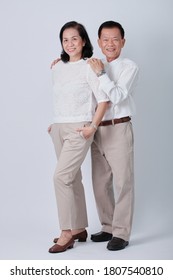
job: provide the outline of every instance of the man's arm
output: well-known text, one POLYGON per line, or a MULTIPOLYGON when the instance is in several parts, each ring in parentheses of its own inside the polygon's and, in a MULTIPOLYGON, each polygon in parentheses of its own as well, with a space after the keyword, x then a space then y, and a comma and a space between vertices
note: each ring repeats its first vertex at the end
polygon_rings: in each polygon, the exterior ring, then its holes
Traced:
POLYGON ((131 64, 126 66, 121 73, 117 81, 115 81, 111 80, 104 70, 104 65, 101 60, 95 59, 89 59, 88 62, 93 70, 96 74, 98 76, 99 82, 99 89, 106 93, 112 103, 115 105, 119 104, 121 102, 126 99, 133 89, 135 85, 138 78, 138 74, 139 70, 136 64, 134 63, 131 64))
POLYGON ((52 69, 52 67, 62 59, 58 58, 54 60, 51 64, 50 68, 52 69))

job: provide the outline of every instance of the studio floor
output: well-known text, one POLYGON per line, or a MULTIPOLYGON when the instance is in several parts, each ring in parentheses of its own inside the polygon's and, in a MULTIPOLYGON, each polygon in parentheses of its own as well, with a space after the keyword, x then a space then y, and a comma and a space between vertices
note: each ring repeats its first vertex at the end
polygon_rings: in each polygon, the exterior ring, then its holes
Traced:
POLYGON ((106 248, 107 242, 97 243, 90 241, 90 235, 91 233, 88 229, 88 237, 87 242, 80 242, 76 241, 73 248, 59 254, 52 254, 48 253, 48 249, 53 245, 52 241, 56 234, 50 233, 47 232, 37 225, 30 232, 28 227, 17 228, 2 237, 1 233, 1 242, 0 259, 3 260, 70 260, 158 260, 173 260, 173 235, 171 230, 163 230, 163 228, 159 229, 151 226, 146 231, 146 229, 142 232, 133 232, 128 246, 124 250, 118 251, 110 251, 106 248))

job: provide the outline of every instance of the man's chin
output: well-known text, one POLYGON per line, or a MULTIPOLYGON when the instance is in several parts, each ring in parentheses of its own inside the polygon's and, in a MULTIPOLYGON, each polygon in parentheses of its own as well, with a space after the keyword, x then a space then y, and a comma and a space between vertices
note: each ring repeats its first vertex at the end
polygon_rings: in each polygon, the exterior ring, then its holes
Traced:
POLYGON ((116 59, 116 57, 115 56, 107 55, 106 54, 107 61, 111 62, 112 61, 116 59))

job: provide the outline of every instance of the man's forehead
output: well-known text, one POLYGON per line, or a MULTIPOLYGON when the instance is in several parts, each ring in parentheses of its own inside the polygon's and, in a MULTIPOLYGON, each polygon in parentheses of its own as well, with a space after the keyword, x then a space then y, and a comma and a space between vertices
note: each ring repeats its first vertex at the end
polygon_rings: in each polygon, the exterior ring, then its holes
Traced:
POLYGON ((120 35, 120 30, 119 29, 115 27, 116 28, 103 28, 101 32, 101 36, 108 37, 117 37, 115 36, 120 35))

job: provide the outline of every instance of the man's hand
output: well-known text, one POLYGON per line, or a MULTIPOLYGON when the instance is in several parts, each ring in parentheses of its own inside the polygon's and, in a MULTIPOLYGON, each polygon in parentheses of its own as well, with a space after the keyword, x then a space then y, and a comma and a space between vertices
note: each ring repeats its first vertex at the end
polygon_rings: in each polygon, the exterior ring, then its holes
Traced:
POLYGON ((100 59, 95 58, 91 58, 87 60, 87 63, 89 63, 92 69, 96 74, 97 76, 103 69, 104 71, 104 65, 100 59))
POLYGON ((58 58, 54 60, 51 64, 50 68, 52 69, 52 67, 62 59, 58 58))

